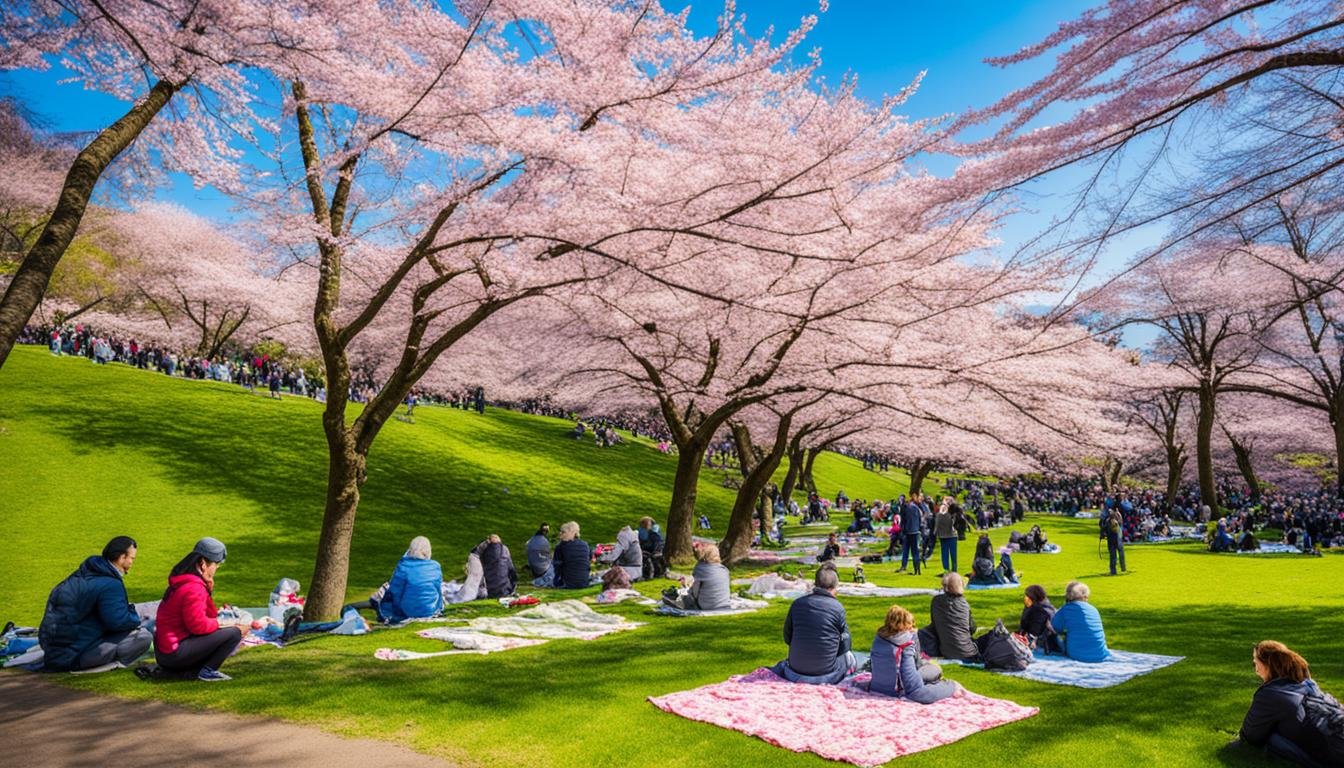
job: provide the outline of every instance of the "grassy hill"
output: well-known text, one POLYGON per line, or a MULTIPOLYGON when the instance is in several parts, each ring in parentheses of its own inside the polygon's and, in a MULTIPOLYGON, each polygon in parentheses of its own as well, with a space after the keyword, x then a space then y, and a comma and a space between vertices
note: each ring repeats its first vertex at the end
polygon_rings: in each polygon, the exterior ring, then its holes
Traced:
MULTIPOLYGON (((140 557, 127 581, 132 600, 155 599, 168 569, 201 535, 214 535, 229 544, 229 557, 217 576, 220 601, 257 605, 281 576, 310 578, 323 495, 325 466, 318 405, 295 398, 274 401, 229 385, 192 382, 19 348, 0 372, 0 514, 9 562, 0 572, 0 621, 37 622, 49 588, 114 534, 129 533, 141 542, 140 557)), ((610 608, 649 626, 589 643, 563 641, 486 657, 458 656, 403 663, 374 661, 375 647, 442 650, 408 630, 382 630, 360 638, 316 637, 285 649, 250 649, 229 663, 236 680, 224 686, 144 683, 125 673, 59 680, 92 690, 310 722, 328 730, 394 740, 466 765, 659 766, 822 765, 820 758, 786 752, 751 738, 658 712, 644 698, 715 681, 781 659, 784 603, 743 617, 679 620, 654 616, 636 605, 610 608)), ((1228 748, 1256 685, 1249 659, 1250 645, 1266 637, 1280 638, 1305 654, 1323 687, 1344 694, 1344 664, 1337 652, 1344 621, 1344 558, 1211 555, 1195 544, 1131 547, 1129 576, 1105 578, 1092 522, 1034 517, 1065 550, 1060 555, 1018 557, 1028 583, 1043 583, 1058 604, 1067 580, 1088 579, 1114 648, 1187 656, 1180 664, 1111 689, 1089 692, 954 668, 947 673, 977 692, 1040 707, 1040 716, 911 758, 922 766, 960 766, 992 759, 1020 765, 1259 765, 1261 757, 1228 748)), ((492 410, 484 414, 422 407, 414 424, 391 422, 374 448, 354 540, 350 596, 360 598, 383 581, 412 536, 426 534, 450 577, 483 534, 497 531, 517 550, 539 521, 578 520, 590 541, 610 541, 618 527, 646 514, 665 516, 674 462, 641 441, 605 450, 567 437, 567 422, 492 410)), ((843 487, 851 497, 892 496, 904 490, 904 476, 880 477, 841 456, 819 458, 816 477, 824 493, 843 487)), ((1009 590, 970 595, 977 621, 1016 623, 1021 593, 1009 590)), ((857 648, 866 649, 888 603, 880 600, 846 599, 857 648)), ((721 531, 732 499, 715 471, 702 478, 701 506, 721 531)), ((934 576, 894 575, 891 564, 868 568, 870 582, 934 587, 934 576)), ((904 602, 926 622, 927 598, 904 602)), ((503 610, 483 603, 464 608, 464 616, 503 610)))

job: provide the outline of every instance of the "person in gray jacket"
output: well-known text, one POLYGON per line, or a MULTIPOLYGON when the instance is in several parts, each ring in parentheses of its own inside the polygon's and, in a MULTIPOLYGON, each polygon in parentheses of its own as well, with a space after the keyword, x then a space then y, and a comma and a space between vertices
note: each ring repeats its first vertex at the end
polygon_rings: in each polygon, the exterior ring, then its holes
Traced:
POLYGON ((884 695, 905 698, 921 704, 931 704, 943 699, 958 695, 962 689, 955 681, 942 680, 941 669, 931 662, 921 664, 921 649, 916 635, 913 615, 902 606, 894 605, 889 608, 884 624, 875 635, 871 651, 872 672, 869 690, 884 695))
POLYGON ((943 573, 958 571, 957 550, 958 536, 955 523, 956 515, 961 513, 960 507, 955 504, 949 496, 944 498, 934 518, 933 527, 934 536, 939 540, 943 573))
POLYGON ((942 576, 943 591, 931 599, 931 631, 937 641, 938 655, 948 659, 978 660, 980 653, 973 637, 977 627, 964 593, 964 582, 962 576, 954 571, 942 576))
POLYGON ((689 590, 676 597, 665 597, 663 601, 674 607, 691 610, 702 610, 707 611, 728 609, 730 605, 731 590, 729 570, 721 564, 720 554, 716 546, 711 544, 695 546, 697 561, 692 573, 692 581, 689 590))
POLYGON ((604 562, 608 562, 620 567, 625 570, 631 582, 640 580, 643 574, 643 552, 640 546, 638 536, 629 526, 623 526, 617 533, 615 548, 604 558, 604 562))
POLYGON ((817 570, 812 593, 796 599, 790 607, 784 626, 784 638, 789 647, 788 658, 778 663, 773 669, 778 675, 792 682, 812 684, 835 684, 841 682, 856 665, 851 649, 851 637, 844 608, 835 596, 840 581, 834 566, 828 565, 817 570))
POLYGON ((552 558, 551 546, 548 538, 550 530, 548 523, 542 522, 534 536, 529 539, 526 545, 527 566, 538 583, 534 582, 538 586, 549 586, 553 583, 552 558))

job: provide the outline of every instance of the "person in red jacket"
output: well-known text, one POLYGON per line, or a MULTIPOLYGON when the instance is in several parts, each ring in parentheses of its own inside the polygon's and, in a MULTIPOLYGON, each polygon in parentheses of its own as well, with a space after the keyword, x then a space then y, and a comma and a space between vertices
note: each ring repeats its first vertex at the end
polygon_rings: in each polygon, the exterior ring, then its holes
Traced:
POLYGON ((168 588, 158 609, 155 632, 155 652, 157 664, 164 670, 205 681, 226 681, 232 679, 218 670, 220 666, 235 650, 248 630, 246 626, 220 623, 212 596, 216 570, 227 554, 225 545, 216 539, 207 537, 198 541, 193 550, 171 570, 168 588))

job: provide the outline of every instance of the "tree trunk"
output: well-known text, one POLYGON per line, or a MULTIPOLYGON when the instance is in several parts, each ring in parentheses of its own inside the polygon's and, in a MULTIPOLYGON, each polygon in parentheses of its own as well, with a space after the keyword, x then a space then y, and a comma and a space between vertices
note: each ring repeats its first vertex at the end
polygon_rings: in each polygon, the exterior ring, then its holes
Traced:
POLYGON ((1334 417, 1332 421, 1332 427, 1334 434, 1336 452, 1335 456, 1336 490, 1340 495, 1344 495, 1344 418, 1334 417))
POLYGON ((813 475, 813 469, 814 463, 818 455, 822 452, 823 448, 809 448, 804 451, 804 459, 800 476, 800 482, 805 490, 809 493, 813 493, 817 492, 817 487, 813 475))
POLYGON ((692 540, 696 501, 698 494, 698 480, 709 442, 696 440, 679 447, 677 469, 674 480, 665 538, 664 552, 667 562, 675 564, 690 563, 694 558, 692 540))
POLYGON ((361 487, 365 479, 366 456, 356 451, 354 437, 344 425, 344 400, 342 398, 338 422, 324 416, 324 425, 329 447, 328 478, 324 513, 314 574, 304 610, 306 620, 325 621, 337 618, 345 602, 348 579, 349 557, 361 487))
MULTIPOLYGON (((783 416, 778 426, 773 446, 752 469, 745 479, 737 494, 726 533, 719 545, 720 556, 724 564, 730 566, 747 556, 752 541, 754 510, 756 502, 783 458, 788 445, 788 433, 792 416, 783 416)), ((746 425, 740 425, 745 435, 746 425)), ((735 433, 739 425, 734 425, 735 433)))
POLYGON ((915 460, 911 465, 909 470, 911 478, 910 485, 910 494, 922 492, 922 485, 933 467, 932 462, 920 460, 915 460))
POLYGON ((1216 489, 1212 453, 1212 436, 1215 419, 1215 394, 1211 384, 1205 383, 1199 387, 1199 408, 1197 416, 1197 440, 1196 451, 1197 467, 1201 497, 1201 503, 1209 506, 1213 517, 1217 518, 1219 506, 1216 489))
POLYGON ((1187 461, 1183 446, 1168 446, 1166 451, 1168 467, 1168 475, 1166 487, 1166 497, 1169 505, 1174 500, 1178 492, 1184 467, 1187 461))
POLYGON ((796 447, 788 452, 787 458, 788 462, 786 472, 781 489, 781 497, 787 506, 798 483, 803 463, 804 448, 796 447))
POLYGON ((25 256, 0 300, 0 368, 4 364, 20 332, 42 299, 57 265, 75 236, 92 193, 101 175, 116 157, 139 136, 148 124, 178 90, 177 86, 160 79, 151 89, 147 96, 136 104, 123 116, 96 136, 76 157, 67 174, 55 208, 35 243, 25 256))
POLYGON ((739 469, 742 476, 746 479, 757 462, 757 454, 748 427, 740 422, 730 421, 729 426, 731 436, 739 456, 739 469))
POLYGON ((1251 498, 1257 500, 1260 496, 1259 482, 1255 472, 1252 457, 1252 446, 1248 443, 1244 443, 1238 440, 1229 432, 1223 430, 1228 439, 1231 447, 1239 470, 1248 487, 1251 498))

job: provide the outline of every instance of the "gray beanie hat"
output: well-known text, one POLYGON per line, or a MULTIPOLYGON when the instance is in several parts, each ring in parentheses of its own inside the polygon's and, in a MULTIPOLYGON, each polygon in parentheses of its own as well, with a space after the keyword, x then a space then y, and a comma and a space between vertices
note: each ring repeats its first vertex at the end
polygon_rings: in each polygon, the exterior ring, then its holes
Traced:
POLYGON ((192 551, 201 555, 212 562, 218 563, 225 561, 227 554, 227 550, 225 545, 217 539, 210 537, 206 537, 199 540, 195 545, 192 551))

